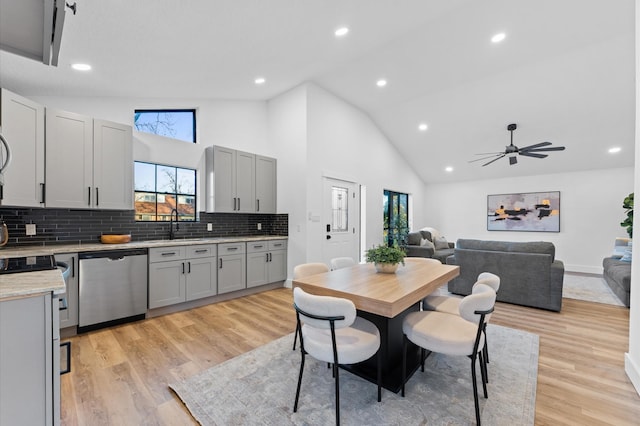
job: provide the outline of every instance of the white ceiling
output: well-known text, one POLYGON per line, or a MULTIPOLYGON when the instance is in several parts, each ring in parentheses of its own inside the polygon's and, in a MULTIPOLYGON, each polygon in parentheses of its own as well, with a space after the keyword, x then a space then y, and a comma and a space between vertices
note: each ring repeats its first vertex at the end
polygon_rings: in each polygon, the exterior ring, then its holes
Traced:
POLYGON ((78 0, 78 15, 67 13, 58 68, 49 66, 5 52, 0 52, 0 85, 26 96, 105 96, 268 100, 304 82, 314 82, 365 111, 426 182, 448 182, 627 166, 633 166, 635 99, 634 0, 319 0, 122 0, 100 1, 78 0), (479 162, 469 164, 475 153, 501 151, 509 142, 508 123, 518 123, 513 142, 520 147, 544 141, 566 146, 564 152, 553 152, 545 159, 519 157, 519 164, 510 167, 506 158, 483 168, 479 162), (94 67, 90 73, 81 74, 68 67, 73 62, 87 62, 94 67), (338 40, 332 32, 344 24, 351 29, 347 36, 338 40), (491 36, 504 30, 508 38, 498 45, 490 42, 491 36), (388 81, 387 87, 377 88, 374 82, 384 76, 388 81), (252 83, 258 75, 268 79, 262 87, 252 83), (429 125, 428 132, 419 132, 416 126, 423 121, 429 125), (617 156, 606 153, 614 145, 623 149, 617 156), (444 171, 446 165, 455 168, 450 174, 444 171))

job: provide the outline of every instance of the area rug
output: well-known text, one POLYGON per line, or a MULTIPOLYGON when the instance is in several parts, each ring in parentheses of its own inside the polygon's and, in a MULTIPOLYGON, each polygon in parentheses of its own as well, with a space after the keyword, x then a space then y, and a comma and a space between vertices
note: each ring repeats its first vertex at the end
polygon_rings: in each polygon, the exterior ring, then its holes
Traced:
MULTIPOLYGON (((300 363, 300 352, 292 350, 293 333, 207 370, 182 382, 170 385, 197 421, 203 425, 326 425, 335 424, 334 397, 334 385, 330 369, 324 364, 307 356, 298 411, 292 412, 300 363)), ((417 371, 407 383, 406 398, 383 389, 382 402, 377 403, 377 387, 373 384, 341 370, 340 381, 341 420, 344 425, 460 425, 475 424, 475 418, 469 358, 433 354, 427 359, 425 373, 417 371)), ((487 331, 490 353, 488 399, 483 398, 480 390, 481 420, 488 425, 534 425, 539 340, 537 335, 491 324, 487 331)))
POLYGON ((601 275, 584 274, 574 273, 565 273, 563 284, 563 297, 568 298, 621 306, 625 306, 606 283, 601 275))

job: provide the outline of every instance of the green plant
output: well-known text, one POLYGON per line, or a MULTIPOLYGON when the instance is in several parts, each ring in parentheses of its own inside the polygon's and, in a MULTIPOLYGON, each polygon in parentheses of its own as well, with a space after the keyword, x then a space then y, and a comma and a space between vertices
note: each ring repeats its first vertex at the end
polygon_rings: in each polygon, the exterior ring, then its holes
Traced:
POLYGON ((366 250, 366 262, 395 264, 402 263, 404 266, 404 258, 406 255, 405 251, 397 246, 378 245, 379 246, 366 250))
POLYGON ((623 201, 623 207, 627 216, 625 220, 619 224, 625 228, 629 236, 629 238, 633 238, 633 220, 634 198, 634 193, 630 193, 623 201))

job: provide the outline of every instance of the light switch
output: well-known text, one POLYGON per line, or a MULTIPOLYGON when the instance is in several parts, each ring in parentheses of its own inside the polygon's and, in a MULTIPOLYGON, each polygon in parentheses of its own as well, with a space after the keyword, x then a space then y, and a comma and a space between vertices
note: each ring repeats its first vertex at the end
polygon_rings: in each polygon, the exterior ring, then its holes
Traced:
POLYGON ((212 223, 207 223, 207 231, 212 231, 213 229, 212 223))
POLYGON ((27 236, 32 236, 36 235, 36 225, 34 224, 26 224, 25 227, 25 231, 27 236))
POLYGON ((262 223, 257 223, 257 230, 261 230, 262 229, 261 224, 262 223))

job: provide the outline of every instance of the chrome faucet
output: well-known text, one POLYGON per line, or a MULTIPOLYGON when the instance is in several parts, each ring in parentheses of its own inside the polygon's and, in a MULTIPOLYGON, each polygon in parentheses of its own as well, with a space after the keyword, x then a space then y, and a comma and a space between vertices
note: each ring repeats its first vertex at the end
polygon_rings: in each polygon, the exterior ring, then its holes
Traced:
POLYGON ((170 217, 169 240, 173 240, 175 237, 173 225, 173 221, 174 211, 175 213, 175 219, 176 225, 175 230, 178 231, 179 229, 178 216, 178 212, 175 208, 171 210, 170 217))

